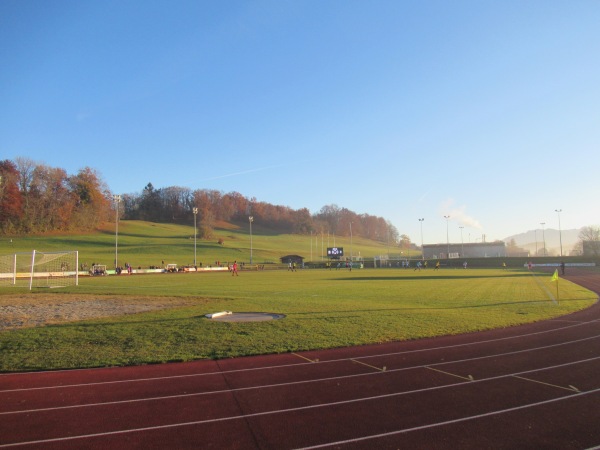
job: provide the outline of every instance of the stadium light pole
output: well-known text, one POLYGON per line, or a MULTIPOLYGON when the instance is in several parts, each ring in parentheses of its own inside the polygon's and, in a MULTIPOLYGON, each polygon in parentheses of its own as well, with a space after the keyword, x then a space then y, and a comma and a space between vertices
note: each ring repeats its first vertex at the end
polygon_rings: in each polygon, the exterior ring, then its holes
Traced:
POLYGON ((563 256, 562 237, 561 225, 560 214, 562 211, 562 209, 558 209, 554 211, 557 212, 558 216, 559 232, 560 251, 560 255, 561 257, 563 256))
POLYGON ((459 227, 461 231, 461 257, 464 257, 464 247, 463 232, 464 226, 459 226, 459 227))
POLYGON ((250 265, 252 265, 253 256, 252 239, 252 230, 253 216, 249 216, 249 221, 250 239, 250 265))
POLYGON ((547 256, 546 246, 545 235, 545 230, 544 225, 545 227, 545 222, 540 223, 541 227, 542 225, 543 244, 543 255, 546 256, 547 256))
POLYGON ((349 223, 350 231, 350 248, 351 258, 351 262, 353 261, 352 244, 353 235, 352 234, 352 222, 349 223))
POLYGON ((196 268, 197 262, 197 228, 196 224, 198 209, 197 207, 194 207, 192 211, 193 211, 194 217, 194 268, 196 268))
POLYGON ((447 259, 449 259, 450 248, 449 245, 449 220, 450 216, 448 215, 444 215, 445 220, 446 218, 447 226, 447 259))
POLYGON ((113 194, 113 198, 115 205, 115 270, 117 269, 118 265, 118 220, 119 204, 121 201, 121 195, 113 194))
POLYGON ((424 256, 423 239, 423 224, 424 218, 419 218, 421 235, 421 242, 422 258, 424 261, 424 256))

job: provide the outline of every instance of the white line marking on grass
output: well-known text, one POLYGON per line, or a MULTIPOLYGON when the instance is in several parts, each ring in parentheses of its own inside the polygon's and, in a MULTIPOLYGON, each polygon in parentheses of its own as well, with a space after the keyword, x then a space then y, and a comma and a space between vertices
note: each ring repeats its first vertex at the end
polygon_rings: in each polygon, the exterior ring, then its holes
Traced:
POLYGON ((554 303, 558 305, 558 303, 553 295, 550 291, 538 278, 532 271, 531 274, 533 278, 541 289, 547 294, 554 303))
MULTIPOLYGON (((120 430, 75 436, 70 436, 15 443, 0 444, 0 448, 5 448, 28 445, 68 441, 98 437, 181 427, 237 420, 246 420, 250 418, 301 411, 356 403, 444 389, 465 385, 463 382, 449 385, 437 386, 409 391, 392 393, 328 403, 276 410, 212 419, 176 423, 124 430, 120 430)), ((305 449, 325 447, 342 443, 359 442, 365 440, 445 425, 503 413, 551 403, 580 396, 586 396, 600 392, 600 387, 583 393, 576 393, 572 395, 519 406, 502 410, 493 411, 486 413, 448 421, 435 423, 391 432, 363 437, 345 441, 334 442, 305 448, 305 449)), ((473 383, 482 383, 488 381, 493 381, 539 371, 556 369, 600 359, 600 356, 575 362, 498 376, 473 381, 473 383)))

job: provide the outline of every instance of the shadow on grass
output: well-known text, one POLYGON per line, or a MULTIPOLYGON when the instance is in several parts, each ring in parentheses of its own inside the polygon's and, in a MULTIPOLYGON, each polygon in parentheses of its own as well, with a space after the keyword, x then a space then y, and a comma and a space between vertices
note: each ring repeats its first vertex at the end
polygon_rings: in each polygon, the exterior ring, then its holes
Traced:
POLYGON ((386 276, 352 276, 345 278, 332 278, 331 281, 386 281, 395 280, 399 281, 406 280, 448 280, 494 278, 502 278, 517 277, 532 276, 528 273, 513 273, 504 275, 492 276, 488 274, 483 274, 479 275, 475 274, 468 274, 453 276, 445 275, 441 272, 439 275, 421 274, 418 272, 413 275, 407 276, 396 276, 392 277, 386 276))
MULTIPOLYGON (((422 312, 433 311, 456 310, 474 309, 479 308, 489 308, 505 306, 528 305, 540 303, 552 305, 554 303, 550 300, 527 300, 525 301, 511 301, 490 303, 453 306, 443 307, 402 307, 394 308, 372 309, 349 310, 339 311, 341 310, 319 311, 295 312, 287 313, 288 317, 299 315, 309 316, 311 315, 334 314, 338 314, 351 313, 358 314, 382 312, 405 312, 410 311, 415 312, 424 311, 422 312)), ((579 299, 575 299, 561 300, 561 303, 589 300, 588 298, 583 298, 579 299)))
MULTIPOLYGON (((270 324, 277 322, 285 322, 286 318, 298 320, 326 320, 330 321, 339 318, 361 317, 365 314, 401 312, 413 312, 411 313, 439 311, 466 310, 480 308, 492 308, 496 307, 539 304, 554 304, 549 300, 528 300, 524 301, 512 301, 476 304, 441 307, 407 307, 372 309, 338 310, 331 310, 296 312, 285 312, 286 317, 279 320, 244 322, 226 322, 220 321, 214 322, 202 315, 193 315, 188 317, 174 318, 158 318, 145 320, 119 321, 108 321, 101 319, 97 322, 92 323, 82 321, 59 324, 47 324, 36 328, 41 332, 45 329, 58 328, 66 329, 73 328, 91 329, 118 326, 132 326, 177 323, 188 321, 191 325, 196 324, 198 320, 210 323, 216 323, 220 326, 236 327, 241 324, 254 325, 265 323, 270 324)), ((560 300, 561 305, 570 302, 592 300, 588 298, 577 298, 560 300)), ((528 312, 516 311, 516 314, 529 314, 528 312)))

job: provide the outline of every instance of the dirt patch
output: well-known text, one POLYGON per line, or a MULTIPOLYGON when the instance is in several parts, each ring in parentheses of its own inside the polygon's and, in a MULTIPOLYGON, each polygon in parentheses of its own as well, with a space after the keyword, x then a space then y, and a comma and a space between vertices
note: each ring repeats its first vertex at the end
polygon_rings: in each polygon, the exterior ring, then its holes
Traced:
POLYGON ((40 294, 24 294, 20 295, 6 295, 0 296, 0 331, 62 323, 90 319, 141 313, 146 312, 194 305, 198 305, 199 300, 192 298, 175 298, 140 296, 124 297, 69 294, 58 295, 40 294))

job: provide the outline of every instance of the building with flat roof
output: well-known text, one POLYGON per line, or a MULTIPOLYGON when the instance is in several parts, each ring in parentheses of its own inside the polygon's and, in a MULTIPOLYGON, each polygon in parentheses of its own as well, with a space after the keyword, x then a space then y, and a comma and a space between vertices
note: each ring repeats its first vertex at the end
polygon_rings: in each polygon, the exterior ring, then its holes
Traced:
POLYGON ((423 244, 423 255, 424 259, 438 259, 495 257, 507 257, 506 243, 502 241, 497 241, 490 243, 460 243, 438 244, 423 244))

